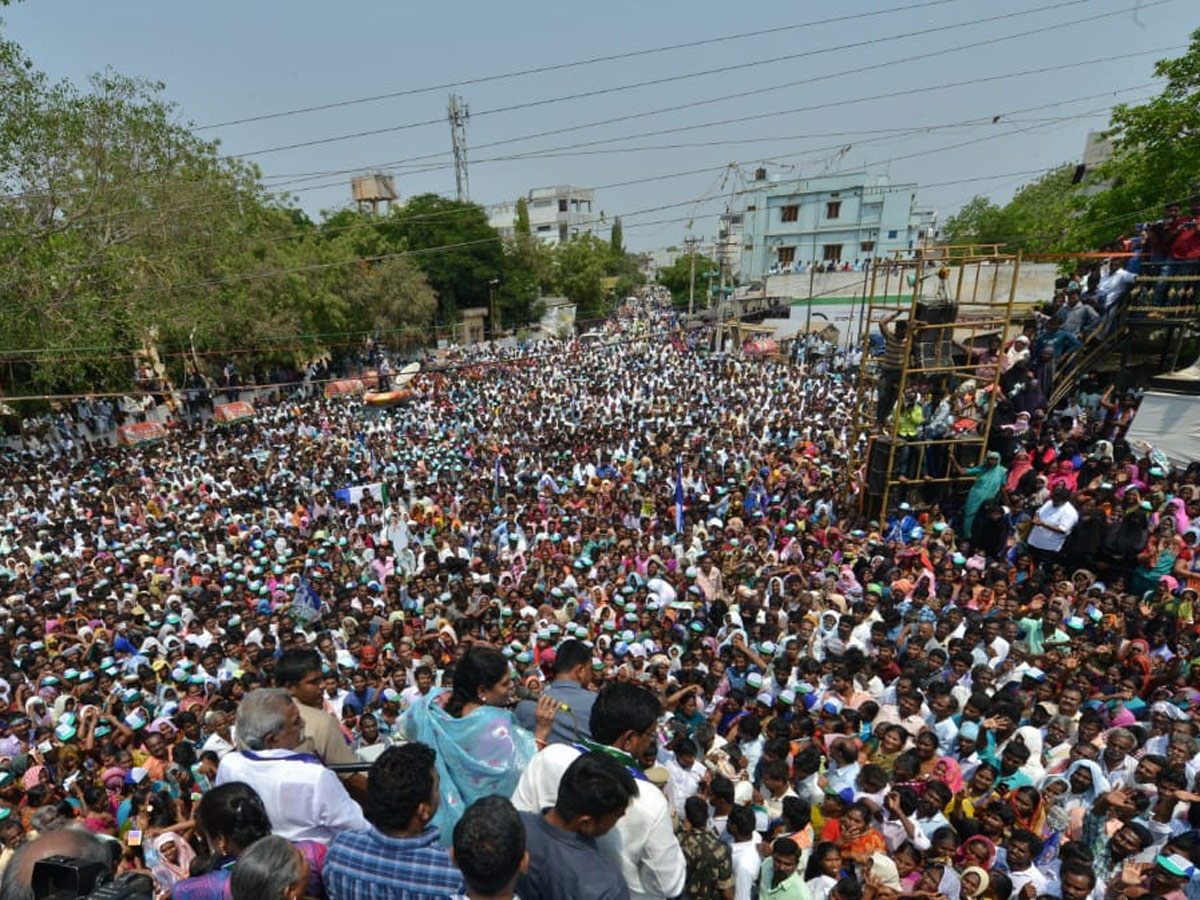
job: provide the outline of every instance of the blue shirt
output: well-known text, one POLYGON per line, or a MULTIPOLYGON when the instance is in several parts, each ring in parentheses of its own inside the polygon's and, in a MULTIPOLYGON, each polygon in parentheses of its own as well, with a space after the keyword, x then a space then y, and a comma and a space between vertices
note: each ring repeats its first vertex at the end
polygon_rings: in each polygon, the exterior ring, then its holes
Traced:
POLYGON ((339 833, 330 843, 322 871, 322 879, 329 900, 442 900, 464 891, 463 881, 447 850, 438 846, 439 836, 438 830, 430 826, 420 836, 400 838, 385 835, 372 825, 365 830, 339 833))

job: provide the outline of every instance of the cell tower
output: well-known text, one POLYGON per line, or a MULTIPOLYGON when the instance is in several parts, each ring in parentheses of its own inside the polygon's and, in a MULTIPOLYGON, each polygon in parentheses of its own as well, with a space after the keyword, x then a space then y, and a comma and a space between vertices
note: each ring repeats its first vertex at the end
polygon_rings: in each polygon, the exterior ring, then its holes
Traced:
POLYGON ((469 190, 466 129, 469 121, 469 109, 460 96, 450 95, 448 105, 448 120, 450 124, 452 137, 452 146, 454 158, 457 200, 461 202, 469 201, 469 190))

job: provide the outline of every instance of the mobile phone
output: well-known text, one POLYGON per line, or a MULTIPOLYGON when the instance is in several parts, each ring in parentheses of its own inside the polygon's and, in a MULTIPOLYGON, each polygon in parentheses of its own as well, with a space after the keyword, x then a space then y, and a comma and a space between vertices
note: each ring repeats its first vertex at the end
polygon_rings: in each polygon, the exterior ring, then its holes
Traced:
POLYGON ((50 752, 54 749, 52 743, 47 740, 39 743, 38 747, 39 751, 45 754, 50 752))

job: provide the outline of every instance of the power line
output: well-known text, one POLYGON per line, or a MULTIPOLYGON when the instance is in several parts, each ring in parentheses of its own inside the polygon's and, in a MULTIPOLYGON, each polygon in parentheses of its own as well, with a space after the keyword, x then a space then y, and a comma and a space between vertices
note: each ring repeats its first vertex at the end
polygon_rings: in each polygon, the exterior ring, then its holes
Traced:
MULTIPOLYGON (((596 139, 525 151, 519 151, 509 155, 481 159, 476 162, 502 161, 540 158, 539 154, 599 146, 627 140, 658 136, 663 134, 707 128, 744 121, 740 118, 733 120, 712 120, 674 128, 647 131, 612 138, 596 139)), ((307 172, 282 173, 264 177, 288 179, 267 188, 271 189, 313 180, 371 169, 391 169, 445 155, 441 152, 342 169, 307 172)), ((1148 82, 1143 84, 1045 103, 1034 106, 966 119, 952 124, 996 124, 996 119, 1087 100, 1096 99, 1156 86, 1159 82, 1148 82)), ((800 138, 835 137, 888 132, 916 132, 949 126, 944 124, 924 124, 895 129, 882 129, 836 132, 810 132, 800 138)), ((717 145, 741 143, 743 139, 733 139, 726 141, 700 142, 693 144, 666 145, 672 147, 717 145)), ((807 111, 809 106, 765 114, 762 118, 791 114, 800 111, 807 111)), ((869 97, 842 101, 847 103, 878 99, 878 94, 869 97)), ((1027 74, 1026 69, 1016 73, 1010 73, 1012 77, 1027 74)), ((493 142, 479 146, 487 147, 506 142, 493 142)), ((296 193, 309 188, 297 188, 296 193)))
MULTIPOLYGON (((476 118, 610 94, 776 63, 871 46, 905 38, 924 37, 934 33, 1030 15, 1042 12, 1092 2, 1096 0, 1057 0, 1057 2, 1027 10, 925 28, 917 31, 803 51, 792 54, 702 70, 514 104, 475 112, 476 118)), ((650 116, 692 107, 747 97, 929 58, 926 52, 842 71, 705 99, 550 132, 557 133, 650 116)), ((443 118, 423 120, 281 145, 235 154, 232 158, 246 158, 397 132, 441 123, 443 118)), ((941 55, 1044 33, 1049 29, 1071 26, 1127 13, 1130 7, 1118 10, 979 41, 939 50, 941 55)), ((1140 8, 1146 9, 1175 0, 1153 0, 1140 8)))
MULTIPOLYGON (((310 235, 303 233, 284 235, 269 239, 259 238, 244 238, 231 244, 227 243, 194 248, 190 250, 147 258, 147 262, 161 262, 201 253, 209 253, 236 244, 241 244, 251 241, 256 248, 268 244, 284 243, 303 240, 310 235)), ((661 181, 666 179, 728 170, 727 165, 707 167, 679 172, 664 173, 597 186, 598 190, 650 182, 661 181)), ((1004 138, 1038 128, 1045 127, 1045 123, 1035 123, 1024 129, 985 136, 956 144, 920 151, 900 157, 891 157, 889 162, 916 156, 923 156, 989 140, 1004 138)), ((406 220, 406 224, 472 213, 474 210, 453 209, 424 215, 411 216, 406 220)), ((631 217, 665 209, 696 204, 713 198, 689 199, 681 203, 641 210, 624 214, 631 217)), ((842 145, 838 144, 783 157, 774 157, 765 159, 782 159, 814 154, 828 150, 838 149, 842 145)), ((334 230, 339 231, 359 227, 361 223, 356 222, 345 226, 335 226, 331 229, 324 229, 315 236, 324 237, 334 230)), ((1023 110, 1014 110, 1004 114, 1006 116, 1016 113, 1074 101, 1072 100, 1043 104, 1023 110)), ((1053 123, 1092 115, 1094 110, 1075 116, 1054 118, 1048 121, 1053 123)), ((598 216, 582 223, 587 227, 604 223, 604 216, 598 216)), ((925 131, 943 126, 934 126, 926 125, 904 131, 925 131)), ((88 266, 70 266, 69 269, 86 269, 88 266)), ((894 138, 890 135, 876 140, 890 140, 894 138)), ((930 188, 938 185, 927 184, 922 187, 930 188)), ((872 142, 868 140, 860 142, 860 145, 872 142)), ((1107 96, 1109 92, 1104 92, 1103 96, 1107 96)), ((991 123, 990 117, 986 122, 991 123)), ((946 123, 952 125, 958 123, 946 123)))
POLYGON ((450 82, 321 104, 284 110, 197 126, 193 130, 206 130, 250 123, 428 93, 461 88, 473 85, 525 76, 566 70, 596 64, 623 60, 654 54, 770 35, 900 12, 907 12, 952 3, 956 0, 927 0, 922 2, 872 11, 778 26, 643 49, 599 56, 564 63, 552 64, 450 82))
MULTIPOLYGON (((300 233, 277 236, 273 238, 245 237, 237 241, 201 247, 147 258, 147 262, 157 262, 210 252, 250 241, 256 246, 303 240, 308 235, 300 233)), ((884 136, 858 142, 859 146, 879 141, 893 140, 900 137, 958 126, 969 123, 992 126, 994 117, 987 117, 984 121, 972 120, 934 125, 915 126, 907 129, 880 129, 861 132, 847 132, 841 134, 864 133, 883 133, 884 136)), ((726 170, 728 165, 714 166, 659 174, 598 185, 593 190, 602 190, 726 170)), ((474 210, 452 209, 433 213, 409 216, 405 220, 405 225, 475 213, 474 210)), ((808 156, 838 149, 844 145, 839 143, 784 156, 763 157, 767 161, 808 156)), ((1103 110, 1091 110, 1071 116, 1055 117, 1033 123, 1029 128, 1038 128, 1049 124, 1089 117, 1103 110)), ((362 227, 362 223, 356 222, 343 226, 334 226, 321 229, 317 236, 324 237, 331 233, 362 227)), ((1024 129, 986 136, 980 140, 1000 139, 1029 130, 1024 129)), ((918 156, 962 145, 952 145, 948 148, 939 148, 908 155, 918 156)), ((1003 115, 1007 123, 1014 124, 1007 116, 1027 110, 1015 110, 1003 115)), ((1041 104, 1033 109, 1061 104, 1041 104)), ((892 157, 889 162, 908 157, 892 157)), ((595 224, 603 220, 594 219, 588 224, 595 224)), ((324 185, 316 185, 309 189, 316 189, 324 185)), ((1061 102, 1076 102, 1075 99, 1061 102)), ((1101 96, 1109 96, 1108 91, 1101 96)), ((67 268, 87 268, 85 266, 67 268)), ((489 162, 485 159, 476 162, 489 162)))
MULTIPOLYGON (((1089 58, 1085 60, 968 79, 853 98, 846 98, 779 111, 741 116, 720 120, 643 132, 640 136, 654 136, 728 124, 737 124, 801 112, 815 111, 836 106, 843 106, 989 83, 1020 77, 1106 64, 1181 49, 1183 44, 1099 58, 1089 58)), ((105 216, 99 215, 79 218, 76 223, 104 219, 111 220, 146 212, 139 209, 105 216)), ((202 210, 215 204, 201 201, 195 204, 183 204, 173 207, 165 207, 157 212, 202 210)), ((476 145, 476 149, 515 142, 527 138, 515 138, 476 145)), ((328 184, 297 188, 287 193, 295 193, 335 186, 328 184)), ((589 143, 596 145, 629 139, 629 135, 615 138, 601 139, 589 143)), ((591 126, 577 126, 543 134, 553 134, 591 126)), ((419 161, 423 157, 410 157, 408 161, 419 161)), ((277 190, 284 185, 273 185, 271 190, 277 190)), ((639 117, 643 114, 635 114, 627 118, 639 117)))

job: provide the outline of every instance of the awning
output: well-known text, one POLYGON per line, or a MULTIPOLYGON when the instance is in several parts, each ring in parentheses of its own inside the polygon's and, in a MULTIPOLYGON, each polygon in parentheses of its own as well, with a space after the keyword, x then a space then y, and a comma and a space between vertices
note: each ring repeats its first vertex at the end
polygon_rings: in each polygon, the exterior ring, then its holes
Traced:
POLYGON ((1145 394, 1126 436, 1130 445, 1140 452, 1147 452, 1150 447, 1159 449, 1175 464, 1184 466, 1200 459, 1200 397, 1154 391, 1145 394))

